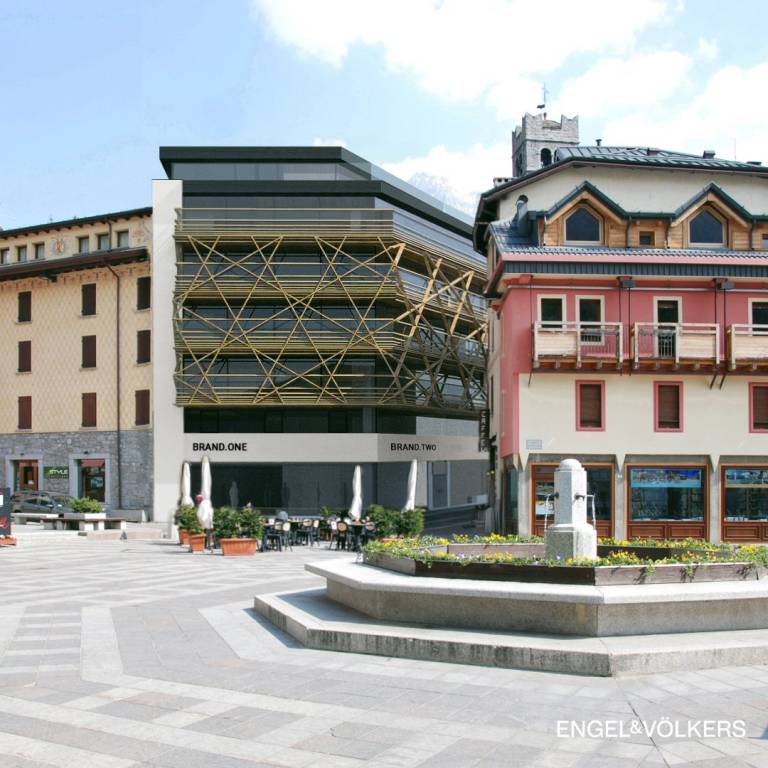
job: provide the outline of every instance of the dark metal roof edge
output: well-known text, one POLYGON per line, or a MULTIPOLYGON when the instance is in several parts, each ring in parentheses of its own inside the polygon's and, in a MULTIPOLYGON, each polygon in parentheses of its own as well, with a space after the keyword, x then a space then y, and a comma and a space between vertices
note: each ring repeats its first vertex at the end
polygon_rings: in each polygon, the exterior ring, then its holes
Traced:
POLYGON ((107 251, 97 251, 81 255, 50 260, 33 261, 0 266, 0 282, 10 280, 17 280, 32 277, 45 277, 49 275, 122 263, 145 261, 150 257, 145 247, 138 248, 114 249, 107 251))
POLYGON ((680 206, 674 213, 674 217, 677 218, 695 205, 709 194, 711 193, 727 207, 731 209, 744 219, 751 220, 757 218, 746 209, 714 182, 711 182, 690 199, 680 206))
POLYGON ((688 263, 627 262, 565 262, 549 261, 543 262, 535 261, 506 263, 501 274, 563 274, 652 276, 727 277, 768 277, 768 265, 757 262, 753 265, 718 263, 714 264, 688 263))
POLYGON ((153 210, 151 206, 78 218, 75 218, 42 224, 32 225, 11 229, 0 229, 0 239, 26 234, 57 229, 69 228, 101 221, 110 221, 137 216, 151 215, 153 210))
POLYGON ((584 180, 562 198, 551 206, 545 213, 546 216, 552 216, 570 202, 575 199, 584 192, 588 192, 609 209, 621 217, 625 218, 629 215, 623 208, 610 198, 589 180, 584 180))

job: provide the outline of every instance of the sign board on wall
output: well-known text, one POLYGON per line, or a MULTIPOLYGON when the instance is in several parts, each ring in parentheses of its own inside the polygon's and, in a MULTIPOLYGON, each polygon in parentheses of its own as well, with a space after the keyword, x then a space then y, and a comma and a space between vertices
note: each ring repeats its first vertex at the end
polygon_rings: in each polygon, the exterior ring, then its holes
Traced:
POLYGON ((486 460, 488 455, 478 451, 477 437, 445 435, 434 436, 361 433, 336 434, 314 433, 308 434, 271 433, 267 434, 185 434, 184 439, 184 459, 197 463, 205 454, 214 462, 227 463, 362 463, 397 462, 416 460, 436 461, 455 460, 486 460))
POLYGON ((45 479, 69 479, 69 470, 68 466, 45 466, 43 472, 45 479))

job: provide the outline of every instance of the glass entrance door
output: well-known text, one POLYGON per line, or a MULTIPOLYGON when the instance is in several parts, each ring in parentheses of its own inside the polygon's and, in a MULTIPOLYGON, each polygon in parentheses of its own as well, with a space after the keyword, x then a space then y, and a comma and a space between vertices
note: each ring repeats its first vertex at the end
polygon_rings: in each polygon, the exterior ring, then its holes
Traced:
POLYGON ((35 491, 39 490, 39 470, 37 461, 27 460, 20 460, 15 462, 15 491, 35 491))

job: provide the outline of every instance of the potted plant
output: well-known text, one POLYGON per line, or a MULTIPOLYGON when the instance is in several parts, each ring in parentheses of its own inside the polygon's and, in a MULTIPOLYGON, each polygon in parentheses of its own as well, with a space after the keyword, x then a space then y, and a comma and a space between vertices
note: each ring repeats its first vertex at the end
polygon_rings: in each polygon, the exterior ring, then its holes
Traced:
POLYGON ((256 553, 263 531, 263 522, 259 512, 255 510, 244 510, 240 512, 228 507, 222 507, 214 512, 214 524, 224 556, 248 556, 256 553))
POLYGON ((179 528, 179 545, 189 545, 189 534, 190 528, 196 529, 200 528, 196 513, 195 507, 191 505, 181 505, 177 510, 174 516, 174 524, 179 528))
POLYGON ((191 552, 196 553, 200 553, 204 551, 205 547, 206 535, 195 515, 194 523, 190 521, 189 526, 187 529, 188 536, 187 537, 191 552))
POLYGON ((98 501, 88 498, 71 498, 67 501, 71 512, 64 512, 64 518, 68 519, 87 520, 93 520, 104 516, 104 512, 102 506, 98 501))

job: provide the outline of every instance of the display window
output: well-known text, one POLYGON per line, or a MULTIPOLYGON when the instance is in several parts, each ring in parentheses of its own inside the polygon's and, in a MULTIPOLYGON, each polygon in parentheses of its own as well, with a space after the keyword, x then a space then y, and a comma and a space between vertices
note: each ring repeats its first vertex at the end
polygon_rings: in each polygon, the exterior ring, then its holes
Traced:
POLYGON ((724 540, 741 541, 768 541, 768 466, 728 466, 721 469, 722 536, 724 540))

